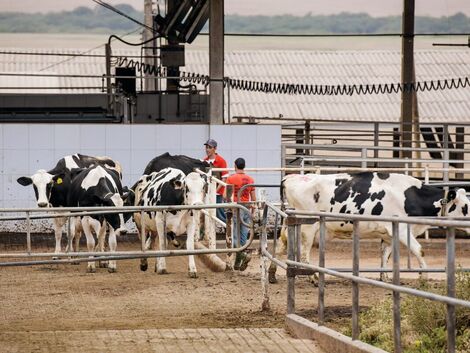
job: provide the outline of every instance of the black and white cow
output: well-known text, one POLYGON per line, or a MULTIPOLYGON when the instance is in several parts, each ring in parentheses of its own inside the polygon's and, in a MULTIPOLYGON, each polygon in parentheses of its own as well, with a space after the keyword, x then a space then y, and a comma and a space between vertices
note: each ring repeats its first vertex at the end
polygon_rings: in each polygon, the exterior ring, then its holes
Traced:
MULTIPOLYGON (((464 189, 452 190, 447 193, 442 189, 424 184, 419 180, 411 176, 396 174, 364 172, 356 174, 343 174, 321 175, 314 174, 300 175, 296 174, 287 176, 283 179, 281 187, 289 205, 295 209, 315 212, 322 211, 337 213, 385 216, 408 216, 412 217, 439 216, 443 214, 456 217, 468 216, 470 203, 464 189)), ((364 221, 359 223, 359 233, 362 238, 382 238, 387 245, 382 255, 382 262, 385 267, 391 253, 392 224, 388 222, 372 221, 364 221)), ((318 243, 319 229, 319 223, 312 225, 303 225, 301 230, 302 246, 302 261, 309 262, 310 251, 314 243, 318 243)), ((335 221, 326 223, 327 234, 326 239, 351 237, 353 225, 351 221, 335 221)), ((426 268, 421 246, 415 237, 423 233, 429 226, 416 224, 410 226, 411 235, 410 240, 410 250, 418 259, 420 268, 426 268)), ((402 223, 399 227, 399 241, 407 247, 407 225, 402 223)), ((275 282, 275 265, 272 263, 270 270, 270 281, 275 282)), ((285 234, 283 231, 281 246, 285 247, 286 241, 285 234)))
POLYGON ((144 171, 144 175, 149 175, 153 172, 158 172, 166 168, 173 168, 181 170, 186 176, 197 168, 203 171, 207 171, 210 166, 212 166, 208 162, 193 158, 183 155, 171 155, 167 152, 152 159, 147 165, 144 171))
MULTIPOLYGON (((158 172, 153 172, 149 175, 143 175, 133 188, 135 197, 134 204, 140 206, 190 205, 203 205, 207 187, 206 179, 198 173, 192 172, 187 175, 180 170, 173 168, 166 168, 158 172)), ((200 224, 200 211, 196 210, 177 210, 179 211, 159 212, 146 212, 144 218, 145 225, 146 229, 156 230, 156 236, 158 237, 159 249, 165 249, 165 238, 167 233, 170 232, 176 236, 187 234, 186 247, 189 251, 194 249, 194 236, 199 232, 200 224)), ((157 258, 155 269, 157 273, 162 274, 167 272, 165 258, 157 258)), ((189 255, 189 276, 193 278, 197 278, 197 273, 194 256, 189 255)), ((141 269, 145 271, 147 268, 147 260, 143 259, 141 263, 141 269)), ((152 244, 150 237, 147 242, 147 249, 152 244)), ((140 213, 134 215, 140 218, 140 213)))
MULTIPOLYGON (((111 207, 122 207, 124 203, 123 199, 127 196, 124 192, 121 182, 120 174, 115 170, 98 165, 90 168, 72 170, 71 175, 72 180, 71 182, 67 200, 68 205, 72 207, 94 207, 98 206, 111 207)), ((117 242, 116 235, 125 234, 127 230, 122 214, 115 213, 109 214, 86 216, 81 219, 82 227, 87 239, 87 247, 88 251, 94 251, 95 247, 94 231, 97 236, 101 251, 104 251, 104 238, 107 227, 109 230, 109 236, 108 240, 110 252, 115 252, 117 247, 117 242)), ((108 268, 109 272, 116 272, 116 261, 109 261, 108 268)), ((88 262, 87 272, 95 272, 95 262, 88 262)))
MULTIPOLYGON (((59 160, 54 168, 48 171, 42 169, 30 176, 24 176, 17 179, 18 183, 24 186, 33 185, 38 207, 68 207, 67 199, 71 182, 70 171, 79 168, 88 168, 97 165, 101 165, 116 171, 120 174, 122 173, 121 167, 119 163, 107 157, 95 157, 78 154, 63 157, 59 160)), ((66 218, 54 218, 55 238, 56 238, 55 253, 61 252, 61 247, 62 229, 66 222, 66 218)), ((79 239, 80 227, 80 222, 75 222, 77 226, 74 228, 77 230, 70 235, 75 238, 76 246, 77 249, 79 239)))

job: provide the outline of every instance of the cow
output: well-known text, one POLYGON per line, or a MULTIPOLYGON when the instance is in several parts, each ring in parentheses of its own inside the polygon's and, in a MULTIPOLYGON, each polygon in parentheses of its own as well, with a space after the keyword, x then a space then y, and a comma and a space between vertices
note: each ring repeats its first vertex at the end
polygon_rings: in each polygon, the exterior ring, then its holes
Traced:
MULTIPOLYGON (((153 172, 159 172, 166 168, 173 168, 181 170, 186 175, 198 169, 202 171, 208 171, 211 165, 208 162, 182 155, 172 155, 167 152, 152 159, 147 165, 144 171, 143 175, 149 175, 153 172)), ((156 239, 156 232, 155 225, 151 224, 145 231, 149 235, 150 239, 156 239)), ((140 214, 134 214, 134 221, 138 230, 139 237, 141 233, 141 229, 140 214)), ((167 234, 167 236, 174 246, 179 247, 182 246, 171 232, 167 234)), ((128 201, 125 205, 134 205, 134 202, 128 201)), ((134 190, 140 181, 140 180, 130 189, 134 190)), ((197 239, 200 234, 196 234, 197 239)))
MULTIPOLYGON (((97 165, 105 166, 106 168, 114 170, 121 175, 122 172, 120 164, 108 157, 95 157, 78 154, 64 156, 59 160, 54 168, 48 171, 41 169, 37 171, 31 176, 24 176, 17 179, 18 183, 24 186, 33 185, 37 202, 37 206, 41 208, 50 207, 68 207, 67 198, 71 181, 70 172, 72 169, 83 168, 88 168, 97 165)), ((54 218, 54 226, 56 243, 55 246, 55 253, 61 253, 61 247, 62 229, 66 222, 66 218, 54 218)), ((71 237, 75 239, 76 250, 78 250, 79 235, 81 230, 81 222, 75 222, 75 232, 71 232, 71 237)), ((67 250, 73 251, 73 249, 67 247, 67 250)))
MULTIPOLYGON (((297 210, 318 212, 323 211, 335 213, 382 216, 423 217, 446 215, 456 217, 464 217, 468 215, 470 203, 464 189, 452 190, 446 193, 443 189, 427 185, 418 179, 406 175, 391 173, 364 172, 356 174, 342 174, 322 175, 314 174, 300 175, 296 174, 286 176, 281 183, 281 195, 285 195, 289 206, 297 210)), ((382 263, 385 267, 391 254, 392 224, 389 222, 371 221, 361 221, 359 227, 360 238, 381 238, 387 245, 382 255, 382 263)), ((301 230, 302 246, 302 261, 309 262, 310 251, 314 243, 318 243, 319 223, 312 225, 303 225, 301 230)), ((326 239, 341 238, 351 238, 353 226, 353 221, 340 220, 326 223, 327 234, 326 239)), ((414 224, 410 226, 410 250, 418 260, 420 268, 425 269, 426 265, 420 243, 415 238, 429 228, 429 226, 414 224)), ((399 241, 407 247, 407 225, 402 222, 399 226, 399 241)), ((269 278, 271 282, 275 282, 275 265, 271 263, 269 278)), ((285 250, 286 237, 284 231, 281 235, 282 240, 279 252, 285 250)))
MULTIPOLYGON (((139 206, 191 205, 202 205, 207 191, 207 184, 205 177, 193 171, 187 175, 182 171, 174 168, 166 168, 158 172, 153 172, 149 175, 143 175, 133 187, 134 195, 134 205, 139 206)), ((155 229, 159 244, 159 250, 165 250, 165 236, 169 232, 177 236, 187 233, 186 247, 189 251, 194 249, 194 236, 199 232, 200 222, 200 210, 176 210, 167 212, 145 212, 144 219, 146 229, 155 229)), ((167 273, 165 258, 158 258, 155 267, 155 271, 159 274, 167 273)), ((190 254, 189 259, 189 275, 192 279, 197 277, 197 273, 194 256, 190 254)), ((141 261, 141 270, 145 271, 148 267, 146 258, 141 261)), ((150 237, 146 244, 147 250, 152 242, 150 237)), ((156 247, 156 240, 153 245, 156 247)))
MULTIPOLYGON (((67 204, 72 207, 95 207, 99 206, 116 207, 123 207, 124 199, 128 196, 121 184, 120 174, 115 170, 97 165, 89 168, 77 169, 71 170, 71 181, 70 188, 67 199, 67 204)), ((81 218, 82 227, 87 239, 87 247, 88 251, 93 251, 95 247, 94 231, 98 238, 100 250, 104 251, 104 238, 106 230, 106 225, 109 229, 109 248, 111 253, 116 251, 117 245, 116 235, 125 234, 127 231, 124 220, 123 214, 113 213, 109 214, 85 216, 81 218)), ((108 272, 116 272, 116 260, 111 260, 108 265, 108 272)), ((87 271, 92 273, 96 271, 94 262, 88 262, 87 271)))

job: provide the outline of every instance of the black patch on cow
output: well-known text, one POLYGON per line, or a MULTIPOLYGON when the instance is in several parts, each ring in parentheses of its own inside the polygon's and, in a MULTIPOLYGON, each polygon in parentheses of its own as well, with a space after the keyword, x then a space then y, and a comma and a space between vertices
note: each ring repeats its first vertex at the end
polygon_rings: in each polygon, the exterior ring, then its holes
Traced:
POLYGON ((383 206, 381 202, 378 202, 374 207, 371 212, 371 215, 377 215, 377 216, 381 215, 383 210, 383 206))
POLYGON ((330 207, 330 212, 334 211, 333 210, 333 207, 330 207))
POLYGON ((388 173, 382 173, 378 172, 377 175, 377 177, 383 180, 385 180, 389 178, 390 176, 390 174, 388 173))
POLYGON ((462 208, 462 210, 463 216, 467 216, 468 212, 468 206, 466 203, 462 208))
POLYGON ((338 186, 343 184, 349 180, 347 179, 336 179, 335 182, 335 186, 338 186))
POLYGON ((452 213, 457 207, 458 206, 454 203, 449 209, 448 213, 452 213))
POLYGON ((340 213, 345 213, 347 208, 347 205, 343 205, 339 212, 340 213))
POLYGON ((149 174, 160 171, 165 168, 171 167, 180 170, 186 175, 194 171, 195 168, 199 168, 203 171, 207 171, 210 166, 210 163, 196 159, 183 155, 176 155, 172 156, 168 152, 156 157, 149 162, 145 169, 144 174, 149 174))
POLYGON ((383 190, 377 193, 376 192, 372 193, 371 197, 371 201, 380 200, 382 200, 385 195, 385 191, 383 190))
POLYGON ((365 209, 364 208, 360 208, 359 210, 359 214, 362 214, 360 215, 364 214, 365 209))
POLYGON ((421 189, 416 187, 417 186, 412 186, 405 190, 404 194, 405 196, 405 201, 404 205, 405 211, 408 216, 438 216, 441 208, 439 207, 435 207, 434 203, 441 200, 444 196, 444 192, 441 188, 434 187, 427 185, 422 185, 421 189))
POLYGON ((314 200, 317 204, 318 202, 320 197, 320 193, 318 192, 317 191, 314 195, 314 200))

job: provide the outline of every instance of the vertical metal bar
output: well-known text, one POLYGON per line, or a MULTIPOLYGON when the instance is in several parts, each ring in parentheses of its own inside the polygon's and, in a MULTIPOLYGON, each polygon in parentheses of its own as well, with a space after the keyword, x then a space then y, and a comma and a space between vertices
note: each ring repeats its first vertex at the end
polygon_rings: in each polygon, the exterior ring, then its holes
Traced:
POLYGON ((231 124, 231 97, 230 92, 231 88, 229 83, 230 81, 228 77, 227 78, 227 98, 228 102, 227 107, 228 121, 225 123, 230 124, 231 124))
POLYGON ((301 262, 301 254, 302 248, 301 250, 302 240, 301 225, 300 225, 296 227, 296 239, 295 237, 296 245, 296 251, 295 255, 296 261, 301 262))
POLYGON ((263 211, 262 226, 261 238, 260 243, 261 265, 261 281, 263 297, 262 306, 262 311, 269 311, 270 309, 269 291, 268 290, 269 283, 268 268, 269 268, 268 263, 268 258, 264 254, 265 251, 267 251, 267 226, 268 206, 264 205, 263 211))
MULTIPOLYGON (((379 148, 378 150, 379 142, 379 124, 380 123, 376 122, 374 124, 374 148, 375 146, 374 153, 374 157, 376 160, 379 156, 379 148)), ((378 167, 377 163, 374 163, 374 167, 378 167)))
POLYGON ((281 166, 283 169, 281 172, 281 178, 284 178, 285 174, 285 172, 284 167, 285 169, 286 163, 286 146, 283 144, 281 144, 281 166))
MULTIPOLYGON (((319 324, 323 324, 324 320, 324 311, 325 307, 324 302, 325 277, 324 273, 319 273, 318 294, 318 316, 319 324)), ((324 217, 320 217, 320 228, 319 251, 319 267, 325 267, 325 242, 326 226, 324 217)))
POLYGON ((105 43, 105 60, 106 72, 107 102, 107 111, 109 115, 112 111, 112 98, 111 77, 111 47, 109 43, 105 43))
POLYGON ((302 156, 300 165, 301 169, 300 173, 302 176, 305 172, 304 171, 305 165, 305 161, 303 157, 302 156))
POLYGON ((209 22, 210 26, 209 33, 209 71, 210 79, 209 88, 210 92, 209 101, 209 118, 210 124, 223 124, 224 116, 224 86, 223 82, 224 76, 224 0, 209 0, 209 22))
MULTIPOLYGON (((455 228, 452 227, 448 228, 446 249, 447 255, 447 268, 446 272, 447 276, 447 296, 451 297, 455 297, 456 293, 455 284, 455 228)), ((447 353, 455 353, 456 335, 456 321, 455 306, 451 304, 447 304, 447 325, 447 353)))
MULTIPOLYGON (((294 268, 289 265, 287 269, 287 314, 293 314, 295 311, 295 274, 291 273, 289 270, 294 268)), ((288 259, 295 262, 295 245, 296 225, 290 224, 289 220, 295 220, 295 217, 288 217, 288 259)))
POLYGON ((411 259, 410 240, 411 233, 410 228, 410 224, 407 224, 407 260, 407 268, 410 269, 411 267, 411 259))
POLYGON ((27 248, 28 255, 32 254, 31 253, 31 225, 30 212, 26 212, 26 224, 27 248))
POLYGON ((272 253, 273 257, 276 257, 276 249, 277 241, 278 223, 279 215, 276 211, 275 213, 274 229, 273 234, 273 249, 272 253))
MULTIPOLYGON (((359 319, 358 321, 359 313, 359 284, 353 280, 352 285, 352 339, 356 341, 359 337, 359 319)), ((359 255, 360 251, 359 240, 359 221, 355 220, 353 223, 353 264, 352 268, 353 272, 353 276, 359 276, 359 255)))
POLYGON ((366 162, 367 156, 367 148, 362 148, 361 151, 361 160, 362 158, 361 164, 361 168, 367 168, 367 160, 366 162))
MULTIPOLYGON (((394 333, 394 353, 401 353, 401 329, 400 306, 400 293, 393 290, 393 311, 394 333)), ((392 245, 393 253, 393 284, 400 285, 400 258, 399 227, 399 223, 394 221, 392 225, 393 233, 392 245)))
MULTIPOLYGON (((444 151, 444 166, 443 181, 446 182, 444 183, 449 182, 449 157, 450 155, 449 150, 447 147, 444 151)), ((448 187, 446 187, 447 189, 448 191, 448 187)))
POLYGON ((146 249, 146 240, 145 223, 145 212, 142 210, 140 214, 141 216, 141 245, 142 251, 145 251, 146 249))
MULTIPOLYGON (((72 238, 71 223, 72 219, 73 218, 69 217, 67 219, 67 238, 68 248, 68 252, 74 251, 74 250, 72 246, 72 238)), ((76 248, 75 250, 77 250, 76 248)))

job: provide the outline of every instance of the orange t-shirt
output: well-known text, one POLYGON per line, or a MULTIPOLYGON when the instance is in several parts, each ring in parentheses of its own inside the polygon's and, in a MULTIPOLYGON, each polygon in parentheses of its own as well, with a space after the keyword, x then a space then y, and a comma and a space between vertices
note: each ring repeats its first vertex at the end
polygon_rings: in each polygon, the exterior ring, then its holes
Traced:
MULTIPOLYGON (((227 168, 227 163, 224 158, 217 154, 216 154, 214 159, 210 159, 206 156, 204 160, 209 162, 212 164, 214 168, 227 168)), ((219 195, 223 195, 224 193, 224 188, 225 187, 221 186, 217 188, 217 194, 219 195)), ((221 178, 228 176, 228 171, 222 171, 221 174, 221 178)))
MULTIPOLYGON (((235 185, 234 186, 233 202, 238 202, 238 192, 242 186, 249 184, 254 184, 254 179, 250 176, 246 174, 242 173, 238 173, 232 175, 227 178, 227 184, 235 185)), ((250 201, 250 194, 255 188, 251 186, 244 189, 241 195, 240 202, 246 202, 250 201)))

